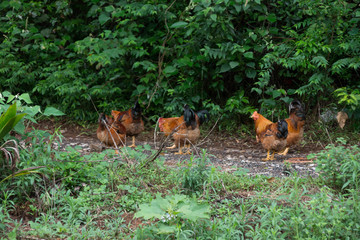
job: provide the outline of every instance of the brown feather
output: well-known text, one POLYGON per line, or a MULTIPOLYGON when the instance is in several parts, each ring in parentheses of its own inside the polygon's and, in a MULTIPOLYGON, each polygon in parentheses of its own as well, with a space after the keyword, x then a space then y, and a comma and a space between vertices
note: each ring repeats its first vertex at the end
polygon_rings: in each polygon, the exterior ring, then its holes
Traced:
POLYGON ((123 126, 119 120, 115 121, 112 117, 105 115, 101 115, 99 118, 99 122, 97 132, 97 138, 103 143, 108 146, 115 146, 121 147, 125 141, 126 130, 124 126, 123 126), (104 118, 104 122, 102 118, 102 116, 104 118))

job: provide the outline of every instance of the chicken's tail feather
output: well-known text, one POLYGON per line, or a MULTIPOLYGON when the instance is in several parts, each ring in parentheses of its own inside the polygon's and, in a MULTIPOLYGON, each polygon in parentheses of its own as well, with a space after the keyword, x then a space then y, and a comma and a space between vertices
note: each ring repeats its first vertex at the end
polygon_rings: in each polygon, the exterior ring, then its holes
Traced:
POLYGON ((186 124, 187 128, 188 127, 191 125, 193 129, 196 128, 196 124, 195 113, 187 104, 184 107, 184 120, 186 124))
POLYGON ((282 138, 286 139, 288 134, 288 123, 284 120, 279 120, 277 123, 278 126, 277 127, 278 132, 276 134, 278 138, 282 138))
POLYGON ((208 122, 210 118, 210 113, 206 110, 201 110, 196 113, 199 118, 200 125, 204 123, 204 122, 208 122))
POLYGON ((142 109, 139 103, 137 102, 139 101, 136 101, 134 106, 131 110, 132 117, 135 119, 140 119, 142 114, 142 109))

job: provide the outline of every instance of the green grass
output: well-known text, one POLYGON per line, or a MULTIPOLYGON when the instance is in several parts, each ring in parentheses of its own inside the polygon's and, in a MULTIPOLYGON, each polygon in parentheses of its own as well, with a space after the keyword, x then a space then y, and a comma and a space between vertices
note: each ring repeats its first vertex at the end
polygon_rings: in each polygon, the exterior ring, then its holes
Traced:
POLYGON ((316 155, 321 166, 319 170, 320 178, 301 178, 294 174, 286 178, 271 178, 260 176, 248 176, 245 169, 239 169, 231 173, 222 172, 211 164, 205 151, 200 158, 194 157, 173 167, 164 166, 164 161, 160 158, 143 168, 139 168, 138 163, 146 160, 145 151, 149 152, 149 146, 128 149, 129 164, 109 151, 82 156, 73 148, 68 148, 66 152, 57 151, 50 145, 59 139, 40 130, 29 134, 32 145, 20 151, 22 157, 18 167, 24 168, 43 165, 47 167, 38 171, 42 173, 13 178, 0 184, 0 233, 3 238, 21 238, 32 237, 50 239, 232 239, 355 239, 360 237, 360 198, 358 181, 360 174, 357 167, 343 168, 324 158, 342 156, 343 165, 349 164, 346 155, 351 159, 352 166, 357 166, 360 161, 359 154, 349 151, 339 143, 316 155), (337 174, 335 183, 321 174, 337 174))

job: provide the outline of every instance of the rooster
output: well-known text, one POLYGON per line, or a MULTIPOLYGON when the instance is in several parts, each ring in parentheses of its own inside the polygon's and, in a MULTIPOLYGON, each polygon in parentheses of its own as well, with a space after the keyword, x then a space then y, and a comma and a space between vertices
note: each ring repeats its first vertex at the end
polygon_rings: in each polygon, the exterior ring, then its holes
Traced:
POLYGON ((290 147, 293 146, 297 144, 301 141, 303 137, 305 121, 306 119, 304 110, 300 101, 299 100, 295 100, 290 103, 289 108, 289 118, 285 119, 288 125, 288 133, 286 149, 281 153, 278 154, 286 156, 290 147))
MULTIPOLYGON (((173 146, 167 148, 172 149, 178 146, 180 151, 175 154, 184 154, 182 151, 185 145, 190 146, 189 142, 195 145, 200 135, 200 128, 201 124, 209 120, 210 113, 206 110, 202 110, 195 113, 186 103, 184 106, 184 115, 180 117, 164 118, 159 118, 159 127, 162 132, 167 136, 173 132, 174 132, 173 136, 174 142, 173 146)), ((186 152, 190 154, 190 151, 186 152)))
MULTIPOLYGON (((126 134, 126 130, 122 122, 121 116, 118 116, 120 117, 114 119, 113 117, 105 115, 104 113, 101 113, 98 120, 97 138, 103 143, 107 146, 113 146, 117 148, 117 147, 122 146, 125 141, 126 134)), ((115 153, 118 153, 117 149, 115 153)))
POLYGON ((273 122, 267 119, 260 114, 256 111, 250 116, 254 119, 255 125, 256 137, 256 141, 258 142, 260 141, 260 137, 264 132, 267 129, 268 125, 273 124, 273 122))
POLYGON ((274 160, 274 156, 275 152, 279 152, 284 150, 286 146, 287 142, 288 132, 288 123, 284 120, 280 120, 276 123, 273 123, 267 126, 266 131, 261 134, 260 136, 260 140, 262 144, 263 148, 267 150, 267 158, 262 160, 266 161, 270 160, 274 160), (273 152, 270 158, 270 152, 273 151, 273 152))
POLYGON ((274 123, 264 117, 256 111, 252 114, 255 124, 255 128, 257 141, 262 143, 263 148, 267 150, 267 158, 262 160, 268 161, 269 160, 274 160, 274 156, 275 152, 283 151, 286 147, 287 141, 286 139, 288 135, 288 123, 284 120, 279 120, 278 122, 274 123), (274 151, 273 152, 270 158, 270 151, 274 151))
POLYGON ((123 117, 122 118, 122 123, 126 129, 126 135, 132 137, 132 145, 129 147, 136 147, 135 142, 135 137, 139 135, 144 129, 144 123, 142 119, 142 110, 140 105, 137 100, 134 106, 134 107, 126 111, 121 112, 119 111, 112 110, 111 114, 116 118, 119 116, 123 117))

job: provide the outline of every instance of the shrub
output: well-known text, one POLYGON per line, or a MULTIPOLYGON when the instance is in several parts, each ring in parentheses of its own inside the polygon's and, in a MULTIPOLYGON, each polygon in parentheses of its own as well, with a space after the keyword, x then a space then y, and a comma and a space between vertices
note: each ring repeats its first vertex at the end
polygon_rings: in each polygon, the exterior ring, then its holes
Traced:
POLYGON ((331 145, 326 146, 324 150, 316 154, 310 154, 308 158, 316 157, 317 169, 320 175, 326 182, 334 187, 344 189, 358 189, 359 185, 360 169, 360 150, 359 146, 355 146, 346 147, 345 145, 346 141, 342 138, 338 138, 337 141, 340 145, 329 144, 331 145))

